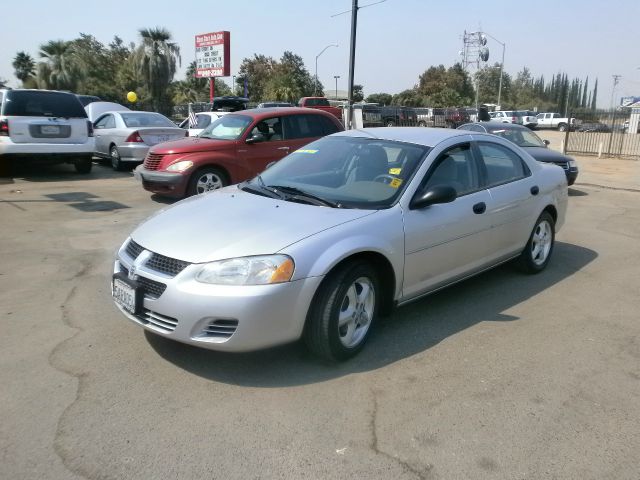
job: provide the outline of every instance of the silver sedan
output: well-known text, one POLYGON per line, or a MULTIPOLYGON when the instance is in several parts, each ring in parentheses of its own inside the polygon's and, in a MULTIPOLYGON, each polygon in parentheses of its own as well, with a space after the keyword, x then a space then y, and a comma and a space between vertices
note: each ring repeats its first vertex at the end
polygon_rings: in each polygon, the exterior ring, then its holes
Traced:
POLYGON ((103 158, 110 159, 114 170, 122 170, 127 163, 142 163, 150 147, 159 143, 184 138, 187 134, 184 129, 179 128, 168 118, 158 113, 137 111, 111 111, 103 114, 94 121, 95 150, 94 155, 103 158))
POLYGON ((509 260, 528 273, 544 271, 553 253, 555 234, 564 222, 567 203, 567 183, 562 167, 537 162, 519 146, 493 135, 444 129, 404 128, 376 128, 337 133, 314 142, 294 152, 252 180, 182 201, 147 220, 132 232, 117 253, 112 280, 113 297, 120 311, 135 324, 167 338, 206 348, 227 351, 247 351, 303 339, 312 351, 324 358, 339 360, 353 356, 363 347, 379 315, 509 260))

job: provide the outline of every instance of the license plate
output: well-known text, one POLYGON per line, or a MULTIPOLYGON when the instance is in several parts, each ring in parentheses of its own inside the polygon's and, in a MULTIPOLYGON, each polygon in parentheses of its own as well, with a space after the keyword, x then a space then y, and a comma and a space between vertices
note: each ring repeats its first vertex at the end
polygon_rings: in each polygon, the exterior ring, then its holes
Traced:
POLYGON ((114 301, 128 312, 132 314, 137 314, 139 302, 137 289, 116 276, 114 276, 112 284, 112 293, 114 301))
POLYGON ((43 125, 39 128, 42 134, 51 135, 59 135, 60 133, 60 127, 56 125, 43 125))
POLYGON ((154 145, 160 143, 165 142, 170 140, 172 138, 168 135, 157 135, 152 137, 151 138, 152 142, 154 145))

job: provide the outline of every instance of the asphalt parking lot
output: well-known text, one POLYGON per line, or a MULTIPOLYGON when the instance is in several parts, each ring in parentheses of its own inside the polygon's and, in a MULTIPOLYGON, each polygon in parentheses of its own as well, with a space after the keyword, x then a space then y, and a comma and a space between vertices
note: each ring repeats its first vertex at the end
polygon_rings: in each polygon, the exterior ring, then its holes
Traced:
MULTIPOLYGON (((168 203, 152 197, 127 173, 96 165, 91 176, 76 175, 71 166, 19 170, 13 177, 0 178, 0 478, 95 479, 197 478, 370 479, 640 479, 638 463, 640 448, 640 274, 640 182, 635 182, 639 162, 592 158, 579 160, 583 173, 571 190, 566 227, 558 234, 555 254, 547 270, 536 276, 525 276, 506 265, 403 308, 382 322, 362 354, 347 363, 331 366, 315 360, 299 344, 243 355, 220 354, 166 341, 129 323, 112 304, 109 285, 113 254, 136 224, 168 203)), ((203 222, 215 222, 215 212, 203 212, 203 222)))

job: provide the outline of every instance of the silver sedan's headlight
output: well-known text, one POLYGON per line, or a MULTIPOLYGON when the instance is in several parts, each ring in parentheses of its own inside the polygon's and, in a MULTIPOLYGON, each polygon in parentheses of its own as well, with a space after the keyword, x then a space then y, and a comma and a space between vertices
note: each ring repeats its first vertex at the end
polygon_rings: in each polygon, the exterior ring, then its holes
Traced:
POLYGON ((229 259, 213 262, 203 265, 195 277, 198 282, 222 285, 262 285, 287 282, 291 279, 294 271, 294 263, 291 257, 284 255, 269 255, 263 256, 244 257, 229 259))

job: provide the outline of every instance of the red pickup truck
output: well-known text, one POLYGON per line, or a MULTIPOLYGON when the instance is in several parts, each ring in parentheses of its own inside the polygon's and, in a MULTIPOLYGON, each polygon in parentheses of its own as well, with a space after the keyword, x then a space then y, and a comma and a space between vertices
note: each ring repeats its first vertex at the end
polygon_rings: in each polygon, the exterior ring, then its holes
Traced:
POLYGON ((342 120, 342 110, 336 107, 331 106, 327 98, 323 97, 302 97, 298 103, 298 107, 304 107, 317 109, 322 110, 335 116, 340 120, 342 120))

